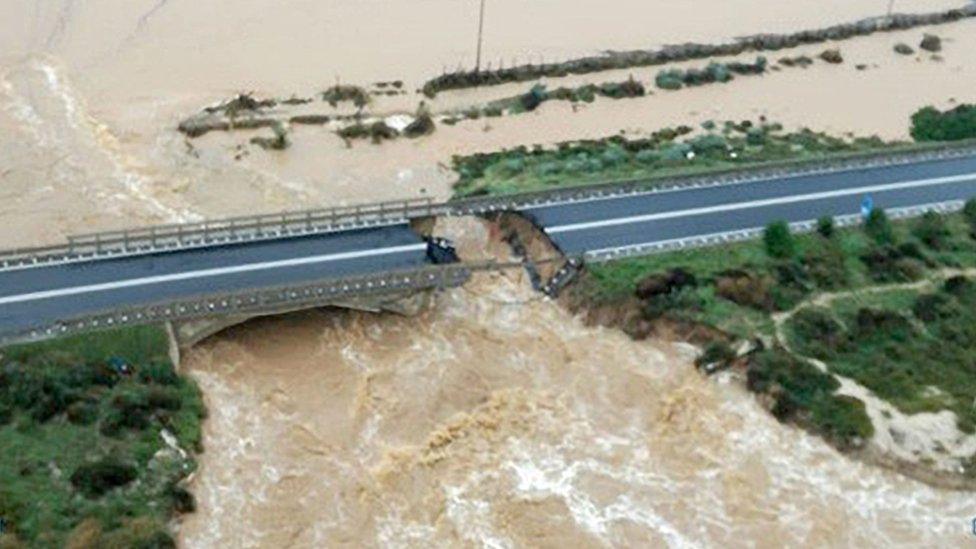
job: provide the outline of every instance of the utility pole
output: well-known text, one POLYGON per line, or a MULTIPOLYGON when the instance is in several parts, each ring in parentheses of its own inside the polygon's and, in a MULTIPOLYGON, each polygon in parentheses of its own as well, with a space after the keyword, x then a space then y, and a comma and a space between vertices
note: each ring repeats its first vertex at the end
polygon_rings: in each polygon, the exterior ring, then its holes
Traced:
POLYGON ((480 0, 480 11, 479 20, 478 37, 475 72, 479 74, 480 70, 482 51, 483 30, 484 22, 485 6, 486 0, 480 0))
POLYGON ((892 15, 893 8, 895 1, 896 0, 889 0, 887 12, 887 16, 889 20, 892 15))

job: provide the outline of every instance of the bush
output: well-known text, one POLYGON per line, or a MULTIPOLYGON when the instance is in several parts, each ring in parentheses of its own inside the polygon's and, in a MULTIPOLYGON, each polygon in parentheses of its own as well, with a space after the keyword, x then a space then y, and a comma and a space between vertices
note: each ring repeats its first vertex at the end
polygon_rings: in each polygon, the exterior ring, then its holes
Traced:
POLYGON ((926 213, 919 219, 914 228, 913 233, 918 239, 931 248, 938 250, 945 248, 951 236, 951 233, 945 221, 944 217, 932 211, 926 213))
POLYGON ((964 218, 970 226, 973 231, 976 232, 976 199, 971 199, 966 202, 962 211, 962 214, 964 218))
POLYGON ((950 110, 942 112, 930 106, 919 110, 912 117, 911 135, 917 141, 949 141, 976 138, 976 105, 962 104, 950 110))
MULTIPOLYGON (((430 134, 434 132, 436 128, 434 121, 429 110, 424 102, 420 102, 414 120, 404 128, 403 133, 409 138, 414 138, 430 134)), ((501 116, 501 109, 496 108, 494 110, 490 108, 485 110, 486 115, 491 116, 501 116)))
POLYGON ((846 346, 848 339, 844 326, 833 317, 829 310, 818 308, 805 308, 796 314, 791 321, 791 326, 804 348, 819 358, 825 358, 846 346))
POLYGON ((337 106, 339 102, 350 101, 358 108, 361 109, 369 103, 370 99, 368 92, 361 87, 350 85, 335 85, 322 93, 322 99, 327 102, 333 107, 337 106))
POLYGON ((659 88, 667 90, 677 90, 683 88, 683 72, 677 69, 659 71, 655 79, 655 85, 659 88))
POLYGON ((818 234, 825 238, 829 239, 834 236, 836 227, 833 217, 829 216, 824 216, 818 219, 816 229, 818 234))
POLYGON ((763 235, 763 239, 766 252, 770 257, 781 259, 789 258, 795 255, 796 251, 796 244, 788 224, 784 221, 776 221, 768 225, 765 230, 763 235))
POLYGON ((695 361, 696 366, 700 368, 715 364, 719 365, 719 367, 724 367, 729 365, 736 357, 736 353, 728 343, 721 340, 709 342, 701 355, 695 361))
POLYGON ((525 111, 533 111, 543 102, 547 99, 546 87, 538 83, 530 89, 530 91, 520 97, 520 104, 525 111))
POLYGON ((174 386, 178 384, 179 379, 171 363, 165 362, 154 362, 142 367, 138 369, 138 379, 144 383, 152 383, 169 386, 174 386))
POLYGON ((771 311, 774 307, 774 301, 771 291, 772 282, 769 277, 743 271, 732 271, 724 274, 715 281, 715 291, 718 296, 740 305, 763 311, 771 311))
POLYGON ((873 427, 862 403, 849 397, 833 394, 840 385, 835 378, 779 349, 758 352, 750 362, 747 373, 747 385, 751 391, 768 394, 774 398, 772 412, 780 421, 793 420, 814 429, 836 445, 845 448, 859 445, 873 434, 873 427))
POLYGON ((72 485, 86 496, 90 498, 99 497, 114 488, 123 486, 135 480, 137 473, 136 468, 111 457, 106 457, 96 462, 83 465, 77 468, 70 478, 72 485))
POLYGON ((830 241, 812 248, 803 256, 803 263, 810 278, 819 287, 833 290, 846 286, 849 281, 849 275, 844 252, 836 242, 830 241))
POLYGON ((950 318, 960 313, 957 303, 948 295, 944 293, 921 294, 916 300, 912 310, 916 317, 925 322, 933 322, 941 319, 950 318))
POLYGON ((895 242, 894 230, 886 213, 883 209, 873 209, 869 214, 864 225, 864 229, 867 235, 876 243, 880 245, 889 245, 895 242))
POLYGON ((68 407, 66 415, 68 420, 72 423, 78 425, 88 425, 94 423, 98 417, 98 409, 96 404, 91 402, 76 402, 68 407))

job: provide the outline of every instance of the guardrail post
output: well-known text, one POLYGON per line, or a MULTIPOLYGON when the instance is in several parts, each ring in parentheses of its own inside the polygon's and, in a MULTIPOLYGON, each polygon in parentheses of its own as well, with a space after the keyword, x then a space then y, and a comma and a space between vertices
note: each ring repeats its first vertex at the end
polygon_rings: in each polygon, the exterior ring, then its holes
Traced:
MULTIPOLYGON (((152 227, 150 231, 151 247, 154 251, 157 247, 157 237, 156 228, 152 227)), ((128 234, 127 232, 126 235, 128 234)))
POLYGON ((96 233, 95 238, 95 243, 96 255, 99 255, 101 252, 101 235, 96 233))
POLYGON ((309 211, 306 211, 306 230, 307 232, 311 232, 312 228, 312 213, 309 209, 309 211))

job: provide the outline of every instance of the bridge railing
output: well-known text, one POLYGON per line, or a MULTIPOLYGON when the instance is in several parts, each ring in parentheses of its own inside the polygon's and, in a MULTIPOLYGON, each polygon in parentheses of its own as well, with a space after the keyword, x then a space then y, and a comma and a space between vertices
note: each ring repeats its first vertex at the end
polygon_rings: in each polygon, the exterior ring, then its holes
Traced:
POLYGON ((838 171, 880 167, 930 160, 948 159, 976 155, 976 139, 953 143, 915 144, 874 151, 842 154, 821 158, 781 161, 681 175, 605 182, 506 195, 469 197, 443 202, 435 202, 429 198, 402 200, 350 206, 237 217, 195 223, 158 225, 142 228, 86 234, 69 237, 67 244, 0 251, 0 269, 78 261, 100 258, 304 235, 398 223, 425 216, 442 215, 455 216, 519 210, 559 203, 640 193, 726 185, 782 177, 793 177, 838 171))
POLYGON ((441 212, 432 199, 422 198, 350 206, 235 217, 191 223, 154 225, 146 227, 69 236, 66 244, 0 251, 0 268, 8 268, 161 251, 303 235, 391 224, 441 212))
POLYGON ((334 304, 340 307, 343 300, 368 298, 372 296, 426 290, 458 287, 464 284, 474 272, 518 268, 523 268, 526 264, 518 261, 504 262, 485 262, 430 265, 412 269, 403 269, 361 276, 328 278, 306 283, 231 292, 220 292, 137 306, 116 308, 59 321, 20 332, 0 333, 0 346, 40 340, 86 332, 171 321, 184 321, 233 315, 243 316, 284 312, 334 304))

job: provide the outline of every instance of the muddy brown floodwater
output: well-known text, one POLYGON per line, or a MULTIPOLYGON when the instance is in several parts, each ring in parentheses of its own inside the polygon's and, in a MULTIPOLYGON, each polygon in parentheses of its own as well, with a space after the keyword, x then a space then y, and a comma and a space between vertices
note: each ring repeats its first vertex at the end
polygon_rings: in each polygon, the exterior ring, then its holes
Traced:
MULTIPOLYGON (((671 546, 966 546, 976 505, 971 495, 935 489, 847 459, 814 437, 778 424, 735 384, 705 379, 694 372, 688 350, 665 342, 633 342, 614 330, 587 327, 556 304, 538 297, 520 274, 478 276, 468 287, 446 292, 419 318, 326 310, 255 321, 218 335, 187 353, 184 369, 199 381, 210 409, 201 466, 192 484, 200 505, 181 525, 180 541, 185 547, 671 546)), ((600 101, 575 113, 566 104, 546 105, 533 115, 443 127, 428 139, 346 149, 339 138, 318 128, 293 129, 293 148, 278 154, 248 146, 249 133, 210 135, 188 143, 175 129, 180 119, 211 103, 248 89, 264 96, 310 95, 339 80, 359 84, 402 78, 411 91, 446 67, 471 66, 477 5, 475 0, 218 0, 3 0, 0 11, 0 247, 58 242, 65 234, 159 222, 423 195, 447 197, 454 174, 443 167, 452 155, 619 132, 641 133, 671 124, 767 115, 793 126, 904 138, 908 114, 921 105, 973 101, 973 20, 937 28, 945 40, 944 59, 894 56, 890 46, 901 40, 917 44, 923 29, 844 42, 845 63, 628 101, 600 101)), ((741 35, 818 27, 883 13, 889 0, 489 0, 485 59, 523 62, 688 41, 719 42, 741 35)), ((442 105, 465 104, 523 91, 524 85, 443 94, 442 105)), ((962 0, 897 1, 897 11, 922 12, 961 6, 962 0)), ((484 248, 484 230, 462 224, 471 251, 484 248)), ((623 73, 567 78, 560 83, 627 77, 623 73)), ((395 108, 415 108, 417 95, 409 94, 395 108)), ((647 82, 658 69, 634 71, 647 82)))
MULTIPOLYGON (((468 287, 442 293, 434 308, 416 318, 327 310, 251 322, 198 346, 186 357, 185 368, 201 383, 210 409, 203 466, 193 484, 202 509, 183 523, 182 541, 189 547, 425 547, 780 546, 961 546, 969 542, 969 518, 976 511, 971 494, 943 492, 843 457, 819 439, 778 423, 736 384, 706 379, 695 372, 687 349, 664 343, 633 342, 616 330, 586 327, 557 304, 538 297, 523 274, 479 275, 468 287)), ((466 234, 482 232, 476 224, 469 224, 466 234)))

